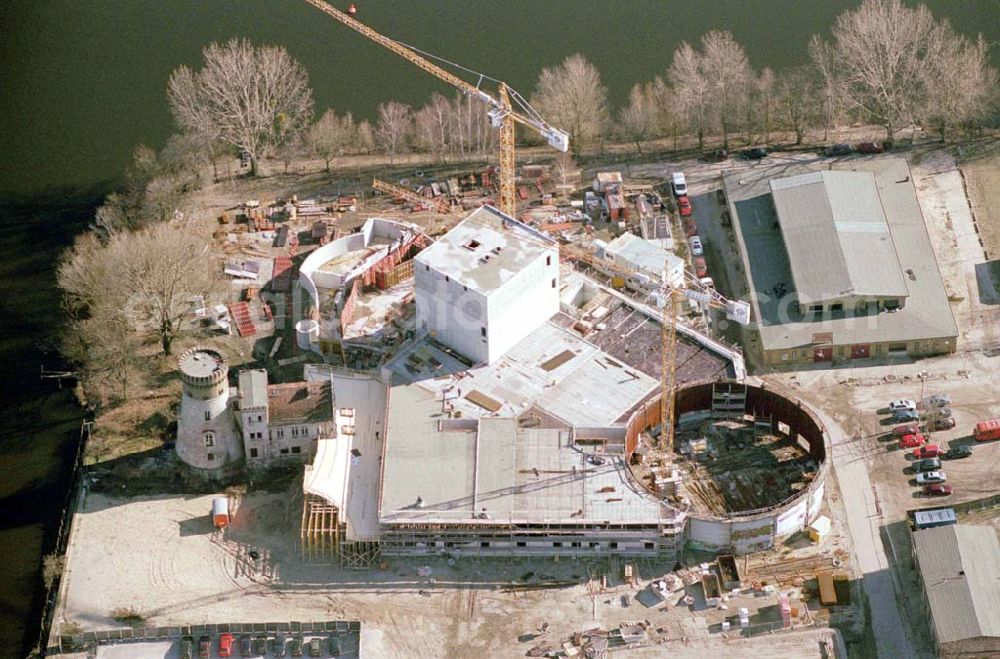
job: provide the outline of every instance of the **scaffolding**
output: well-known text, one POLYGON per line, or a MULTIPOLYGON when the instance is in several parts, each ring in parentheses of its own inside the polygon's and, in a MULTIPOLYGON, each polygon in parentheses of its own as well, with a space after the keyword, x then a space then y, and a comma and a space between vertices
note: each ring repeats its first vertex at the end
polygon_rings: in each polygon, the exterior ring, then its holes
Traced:
POLYGON ((712 389, 712 417, 718 419, 742 419, 746 413, 746 387, 736 383, 715 383, 712 389))
POLYGON ((320 496, 306 494, 304 498, 300 537, 302 561, 320 564, 335 564, 348 568, 366 569, 377 563, 382 555, 379 541, 348 541, 345 536, 346 526, 340 517, 338 508, 320 496))

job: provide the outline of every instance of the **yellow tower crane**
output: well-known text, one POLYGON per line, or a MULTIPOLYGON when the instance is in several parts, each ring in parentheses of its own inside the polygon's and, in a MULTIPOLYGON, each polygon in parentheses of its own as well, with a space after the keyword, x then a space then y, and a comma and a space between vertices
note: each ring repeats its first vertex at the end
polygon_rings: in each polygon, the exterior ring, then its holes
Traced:
MULTIPOLYGON (((333 18, 416 65, 427 72, 457 88, 465 94, 477 98, 492 108, 488 113, 494 127, 500 129, 500 181, 499 210, 514 218, 516 210, 515 167, 515 122, 528 127, 540 134, 553 147, 564 152, 570 147, 568 134, 551 126, 540 118, 506 83, 498 81, 497 98, 440 67, 416 52, 412 48, 379 33, 346 13, 333 7, 322 0, 304 0, 333 18), (510 98, 512 93, 516 95, 526 112, 521 112, 513 109, 510 98)), ((480 75, 480 83, 486 78, 480 75)))
MULTIPOLYGON (((664 280, 657 289, 660 298, 659 303, 663 305, 661 328, 661 391, 659 444, 662 464, 669 479, 675 479, 673 464, 673 447, 675 432, 676 346, 677 306, 681 299, 692 299, 714 308, 725 310, 727 318, 743 325, 749 324, 749 306, 746 302, 729 300, 712 288, 704 286, 694 274, 684 271, 684 283, 678 287, 672 287, 664 280)), ((638 273, 634 269, 600 258, 590 250, 571 244, 561 245, 562 253, 571 259, 584 263, 600 271, 606 271, 626 280, 638 273)))

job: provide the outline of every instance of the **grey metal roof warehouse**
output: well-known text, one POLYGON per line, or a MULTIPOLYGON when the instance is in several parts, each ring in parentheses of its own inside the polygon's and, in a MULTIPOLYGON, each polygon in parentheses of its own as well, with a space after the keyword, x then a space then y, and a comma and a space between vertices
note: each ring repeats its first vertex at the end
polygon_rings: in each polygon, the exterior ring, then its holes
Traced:
POLYGON ((849 296, 884 297, 906 297, 908 292, 872 172, 816 171, 789 177, 770 180, 770 187, 778 218, 788 251, 793 279, 802 303, 809 304, 849 296))
POLYGON ((775 179, 820 171, 817 165, 806 163, 730 171, 724 174, 725 191, 732 210, 733 231, 750 287, 753 316, 763 349, 767 351, 788 350, 812 345, 817 332, 832 332, 834 344, 866 344, 895 341, 902 342, 957 336, 958 332, 907 163, 901 158, 882 158, 834 164, 834 172, 849 171, 872 175, 908 294, 905 306, 897 311, 851 317, 824 317, 821 322, 788 306, 787 300, 799 295, 791 265, 793 249, 780 229, 770 184, 775 179), (787 293, 776 296, 773 291, 777 286, 786 287, 787 293))
POLYGON ((913 535, 915 551, 931 612, 936 640, 941 644, 980 637, 1000 637, 1000 545, 993 527, 964 525, 952 525, 918 531, 913 535))

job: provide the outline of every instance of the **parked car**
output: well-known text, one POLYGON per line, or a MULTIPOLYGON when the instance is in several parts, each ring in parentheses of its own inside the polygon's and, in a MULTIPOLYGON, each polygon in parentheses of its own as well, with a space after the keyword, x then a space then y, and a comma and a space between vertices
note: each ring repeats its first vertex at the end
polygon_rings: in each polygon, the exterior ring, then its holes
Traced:
POLYGON ((919 414, 914 410, 902 410, 894 413, 893 418, 894 422, 900 423, 901 422, 914 422, 919 420, 919 414))
POLYGON ((685 195, 678 198, 678 206, 679 212, 682 217, 690 216, 693 210, 691 202, 688 196, 685 195))
POLYGON ((239 640, 240 654, 243 657, 248 657, 252 656, 253 650, 253 645, 251 637, 247 634, 241 635, 239 640))
POLYGON ((231 657, 232 655, 235 642, 234 636, 230 633, 222 633, 219 638, 219 644, 218 653, 219 657, 231 657))
POLYGON ((917 459, 936 458, 940 456, 944 453, 943 449, 937 444, 930 444, 920 447, 913 451, 913 457, 917 459))
POLYGON ((942 408, 951 404, 951 397, 946 394, 935 394, 921 399, 921 405, 926 408, 942 408))
POLYGON ((757 160, 762 159, 767 156, 768 153, 766 149, 762 147, 754 147, 752 148, 743 150, 740 153, 741 158, 745 160, 757 160))
POLYGON ((204 659, 209 657, 211 652, 211 639, 209 635, 200 635, 198 642, 198 655, 200 659, 204 659))
POLYGON ((950 449, 941 456, 944 459, 952 460, 953 459, 961 459, 969 457, 973 454, 973 450, 971 446, 958 446, 950 449))
POLYGON ((702 243, 699 236, 695 235, 690 238, 690 247, 692 255, 697 257, 704 255, 704 251, 702 243))
POLYGON ((266 655, 267 649, 267 636, 264 634, 258 634, 254 639, 253 646, 253 650, 255 655, 266 655))
POLYGON ((920 432, 919 424, 909 424, 898 426, 892 430, 893 436, 900 438, 906 435, 917 434, 920 432))
POLYGON ((320 638, 314 637, 309 640, 308 646, 308 653, 310 657, 317 657, 321 656, 322 652, 322 644, 320 638))
POLYGON ((707 266, 704 257, 696 257, 692 259, 692 263, 697 277, 700 278, 704 277, 708 275, 707 266))
POLYGON ((919 485, 925 485, 935 483, 944 483, 947 479, 945 473, 942 471, 927 471, 916 475, 916 483, 919 485))
POLYGON ((924 494, 930 496, 947 496, 952 494, 954 490, 951 485, 940 483, 932 483, 924 486, 924 494))
POLYGON ((889 412, 895 413, 906 410, 911 411, 916 411, 916 403, 912 400, 902 399, 904 400, 899 400, 891 401, 888 405, 889 412))
POLYGON ((284 635, 280 634, 277 634, 270 639, 270 652, 276 657, 284 657, 286 654, 286 639, 284 635))
POLYGON ((686 236, 689 237, 696 235, 698 230, 693 218, 689 217, 685 217, 683 220, 685 231, 686 236))
POLYGON ((178 657, 180 659, 193 659, 194 647, 194 640, 192 636, 183 636, 179 644, 178 657))
POLYGON ((856 147, 856 151, 860 153, 872 154, 873 153, 881 153, 885 150, 883 146, 880 142, 861 142, 856 147))
POLYGON ((290 655, 294 657, 299 657, 303 656, 303 650, 304 640, 301 635, 293 635, 290 646, 290 655))
POLYGON ((672 175, 672 188, 674 195, 678 197, 685 196, 688 194, 688 188, 686 184, 686 180, 684 174, 681 172, 674 172, 672 175))
POLYGON ((852 153, 852 148, 850 144, 844 143, 838 143, 833 145, 826 147, 823 152, 826 156, 842 156, 852 153))
POLYGON ((336 657, 341 655, 343 651, 343 642, 341 636, 337 634, 334 634, 329 637, 330 651, 332 656, 336 657))
POLYGON ((925 444, 926 439, 922 434, 916 433, 917 434, 905 435, 900 439, 899 444, 900 448, 915 448, 925 444))
POLYGON ((916 471, 921 472, 928 472, 940 470, 941 467, 941 463, 940 459, 936 457, 928 458, 917 461, 913 466, 916 471))
POLYGON ((925 418, 931 420, 943 418, 949 418, 953 415, 951 409, 947 407, 939 407, 935 408, 931 408, 924 411, 925 418))
POLYGON ((938 418, 933 420, 929 423, 930 429, 936 431, 943 430, 947 430, 955 427, 956 423, 954 417, 948 416, 950 417, 938 418))

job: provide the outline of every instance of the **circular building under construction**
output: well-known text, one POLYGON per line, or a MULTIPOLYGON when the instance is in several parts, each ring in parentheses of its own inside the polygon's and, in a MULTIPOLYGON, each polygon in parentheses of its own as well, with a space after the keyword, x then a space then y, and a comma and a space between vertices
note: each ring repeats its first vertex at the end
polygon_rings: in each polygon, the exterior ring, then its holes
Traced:
MULTIPOLYGON (((791 399, 765 387, 732 382, 703 382, 680 387, 676 393, 676 423, 673 464, 680 481, 674 495, 675 503, 687 513, 686 540, 693 547, 715 551, 724 549, 739 554, 762 550, 807 527, 821 513, 827 469, 828 441, 823 425, 800 401, 791 399)), ((664 469, 652 462, 634 472, 654 491, 664 482, 664 469)))

